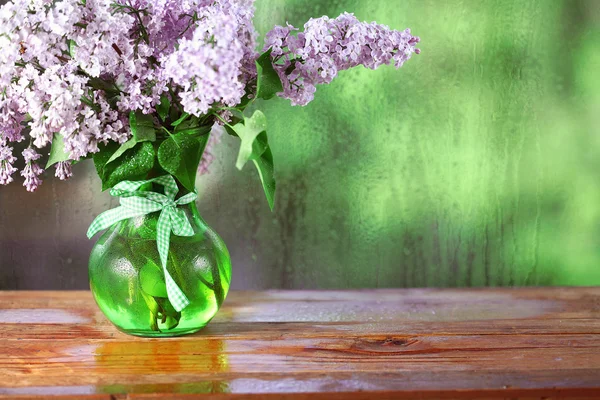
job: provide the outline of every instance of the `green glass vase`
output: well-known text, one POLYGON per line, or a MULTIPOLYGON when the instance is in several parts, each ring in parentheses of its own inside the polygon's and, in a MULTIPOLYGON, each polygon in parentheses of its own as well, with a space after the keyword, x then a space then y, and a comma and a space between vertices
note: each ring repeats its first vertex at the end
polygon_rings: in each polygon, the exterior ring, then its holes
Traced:
POLYGON ((168 271, 191 303, 178 313, 169 301, 163 272, 156 243, 156 230, 159 212, 120 221, 107 230, 99 239, 92 250, 89 265, 90 288, 100 309, 116 327, 127 334, 151 337, 167 337, 193 333, 203 328, 217 313, 229 290, 231 274, 231 263, 229 254, 224 242, 213 229, 206 224, 199 214, 194 202, 178 207, 184 210, 194 230, 194 235, 189 237, 171 235, 167 266, 168 271))

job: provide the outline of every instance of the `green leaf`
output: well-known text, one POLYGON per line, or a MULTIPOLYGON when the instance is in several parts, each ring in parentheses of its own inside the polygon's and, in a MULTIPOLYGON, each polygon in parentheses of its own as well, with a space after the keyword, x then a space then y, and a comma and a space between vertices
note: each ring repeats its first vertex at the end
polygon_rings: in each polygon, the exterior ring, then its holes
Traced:
POLYGON ((197 136, 209 134, 213 126, 207 125, 203 125, 201 126, 197 125, 198 121, 189 120, 184 122, 176 127, 174 131, 176 133, 185 133, 189 135, 199 135, 197 136))
POLYGON ((158 150, 158 160, 161 167, 176 178, 188 191, 195 191, 195 182, 198 166, 208 139, 209 135, 205 135, 197 137, 193 137, 185 133, 177 133, 166 139, 160 146, 158 150))
POLYGON ((133 136, 137 142, 152 141, 156 141, 156 134, 153 117, 150 115, 144 114, 139 110, 134 112, 132 111, 129 116, 130 124, 133 136))
POLYGON ((121 145, 111 156, 106 162, 105 164, 108 164, 114 161, 124 154, 126 151, 134 147, 137 143, 137 141, 133 137, 121 145))
POLYGON ((242 168, 248 160, 252 160, 257 168, 270 209, 273 210, 275 197, 276 185, 274 177, 274 167, 272 154, 268 142, 266 130, 267 123, 266 118, 263 113, 259 111, 255 111, 251 118, 245 118, 244 123, 239 123, 230 128, 242 141, 240 148, 236 165, 238 169, 242 168))
POLYGON ((174 308, 167 297, 166 296, 163 298, 155 298, 159 305, 160 306, 159 311, 160 312, 172 317, 179 319, 181 315, 182 314, 174 309, 174 308))
POLYGON ((170 102, 169 100, 166 96, 162 95, 160 103, 156 106, 156 110, 159 116, 163 122, 164 122, 169 114, 170 106, 170 102))
POLYGON ((156 302, 159 304, 159 312, 162 317, 162 322, 166 324, 167 331, 173 329, 178 325, 181 318, 181 312, 176 311, 171 304, 168 298, 163 298, 155 297, 156 302))
POLYGON ((193 127, 185 129, 178 130, 175 132, 180 133, 184 133, 188 135, 199 136, 205 135, 209 134, 212 128, 213 127, 207 126, 199 126, 197 127, 193 127))
POLYGON ((197 127, 198 125, 198 118, 192 115, 190 119, 188 114, 188 119, 182 120, 180 123, 181 118, 173 124, 171 124, 175 127, 173 131, 178 132, 182 130, 187 129, 191 127, 197 127), (176 123, 177 125, 174 124, 176 123))
POLYGON ((148 259, 147 262, 140 271, 140 284, 143 291, 147 294, 154 297, 162 297, 166 298, 168 297, 164 274, 163 270, 158 266, 148 259))
POLYGON ((253 155, 256 159, 264 152, 265 148, 260 149, 260 143, 255 143, 256 138, 263 132, 266 132, 267 122, 265 115, 258 109, 250 118, 244 117, 244 121, 232 126, 231 128, 237 135, 241 139, 241 143, 236 164, 236 167, 241 170, 248 160, 252 159, 253 155))
POLYGON ((176 127, 179 125, 189 117, 190 117, 190 114, 186 113, 182 113, 184 114, 177 120, 171 124, 172 126, 176 127))
POLYGON ((225 131, 231 136, 233 136, 238 137, 237 133, 234 131, 230 125, 224 125, 225 131))
POLYGON ((147 295, 143 290, 140 292, 147 305, 150 312, 149 319, 149 325, 153 331, 159 331, 157 317, 158 319, 158 312, 159 306, 155 299, 151 295, 147 295))
POLYGON ((101 146, 98 152, 93 154, 92 156, 95 167, 99 177, 103 179, 104 172, 104 168, 111 156, 117 151, 119 147, 118 143, 114 142, 109 142, 107 145, 101 146))
POLYGON ((72 39, 68 39, 67 41, 68 49, 69 54, 71 58, 74 58, 75 47, 77 47, 77 43, 72 39))
POLYGON ((59 133, 55 133, 53 137, 49 158, 46 165, 46 169, 55 164, 63 161, 67 161, 69 157, 68 153, 65 152, 64 147, 64 138, 59 133))
POLYGON ((267 100, 273 98, 278 93, 283 91, 283 87, 280 79, 276 71, 273 66, 271 59, 271 49, 269 49, 256 60, 257 74, 257 93, 256 97, 267 100))
POLYGON ((166 322, 165 323, 167 327, 167 330, 171 330, 176 328, 179 324, 180 320, 180 317, 177 317, 167 316, 166 322))
POLYGON ((143 180, 154 165, 155 151, 153 145, 149 142, 137 143, 133 148, 126 151, 120 158, 119 162, 115 162, 107 163, 113 154, 118 151, 120 146, 116 143, 112 142, 96 153, 93 158, 98 174, 102 181, 102 190, 114 187, 117 183, 127 180, 143 180))
POLYGON ((257 168, 266 197, 271 211, 273 211, 275 198, 276 184, 274 177, 274 165, 271 151, 267 141, 266 133, 264 132, 259 136, 259 140, 264 140, 266 149, 261 156, 252 160, 257 168))

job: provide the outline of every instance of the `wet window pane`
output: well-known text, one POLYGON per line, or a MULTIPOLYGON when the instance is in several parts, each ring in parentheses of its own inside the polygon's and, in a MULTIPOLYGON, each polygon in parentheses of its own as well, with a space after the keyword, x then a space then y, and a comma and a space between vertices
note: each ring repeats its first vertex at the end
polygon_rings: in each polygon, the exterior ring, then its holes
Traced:
MULTIPOLYGON (((600 26, 600 2, 593 0, 496 1, 418 0, 257 0, 257 27, 263 35, 274 23, 301 25, 312 16, 335 16, 344 11, 354 12, 361 20, 377 21, 398 29, 409 27, 422 38, 421 52, 398 71, 388 66, 375 71, 360 69, 343 72, 331 86, 319 88, 315 101, 305 108, 291 107, 286 100, 275 100, 262 106, 269 120, 270 141, 276 164, 278 187, 275 212, 270 213, 255 170, 249 165, 241 173, 235 169, 236 142, 226 136, 221 143, 211 173, 198 179, 200 212, 227 242, 233 261, 233 288, 328 288, 513 285, 600 285, 600 26)), ((93 243, 85 238, 86 229, 96 215, 118 203, 100 190, 100 182, 89 162, 75 166, 75 178, 63 183, 46 174, 43 186, 34 194, 27 193, 18 183, 0 188, 0 289, 87 288, 87 259, 93 243)))

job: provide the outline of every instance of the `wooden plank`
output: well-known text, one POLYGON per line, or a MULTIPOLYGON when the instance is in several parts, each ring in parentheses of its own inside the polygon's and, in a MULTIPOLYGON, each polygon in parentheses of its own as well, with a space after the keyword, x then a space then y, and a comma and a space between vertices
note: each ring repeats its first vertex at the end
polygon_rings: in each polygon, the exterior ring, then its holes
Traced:
MULTIPOLYGON (((37 395, 0 395, 0 399, 21 400, 38 400, 49 397, 47 393, 37 395)), ((88 394, 83 396, 87 400, 118 400, 115 396, 108 394, 88 394)), ((83 395, 51 395, 52 400, 74 400, 81 399, 83 395)))
POLYGON ((441 290, 429 289, 307 292, 303 291, 233 292, 214 321, 199 334, 172 339, 146 339, 123 335, 105 320, 88 292, 0 292, 0 391, 0 396, 110 396, 145 399, 152 393, 180 395, 198 393, 228 396, 273 393, 295 398, 322 393, 350 398, 369 393, 396 398, 478 398, 600 397, 600 288, 441 290))
MULTIPOLYGON (((235 400, 311 400, 341 400, 345 399, 360 400, 445 400, 458 399, 481 400, 504 400, 508 399, 531 400, 556 400, 561 399, 590 400, 599 400, 593 392, 585 390, 569 391, 545 391, 513 390, 490 391, 484 394, 473 391, 464 391, 459 394, 433 390, 425 392, 392 392, 388 391, 376 392, 305 393, 297 393, 283 394, 279 393, 261 394, 226 394, 217 394, 200 397, 203 399, 216 400, 230 399, 235 400)), ((154 400, 158 399, 173 400, 188 400, 199 397, 188 394, 175 394, 171 395, 155 394, 134 394, 127 397, 132 400, 154 400)))

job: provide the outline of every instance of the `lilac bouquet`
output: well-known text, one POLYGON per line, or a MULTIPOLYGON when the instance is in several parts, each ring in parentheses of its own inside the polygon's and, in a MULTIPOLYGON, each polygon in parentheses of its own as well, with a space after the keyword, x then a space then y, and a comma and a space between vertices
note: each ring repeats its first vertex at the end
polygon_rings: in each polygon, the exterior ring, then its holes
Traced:
POLYGON ((236 166, 240 170, 250 160, 256 165, 271 210, 274 204, 275 188, 273 158, 267 136, 267 122, 259 103, 277 96, 290 100, 292 105, 306 105, 312 101, 317 85, 330 83, 340 71, 361 65, 373 69, 387 63, 399 67, 419 50, 414 46, 420 41, 407 30, 398 32, 374 23, 362 23, 346 12, 335 19, 324 17, 308 21, 301 32, 291 25, 279 26, 268 32, 261 52, 257 51, 257 34, 252 24, 253 0, 13 0, 0 8, 0 184, 10 184, 16 173, 15 142, 26 142, 19 145, 24 166, 20 173, 29 192, 39 187, 44 169, 54 167, 57 178, 69 179, 73 163, 92 158, 104 189, 120 199, 120 206, 98 215, 87 232, 89 238, 105 230, 92 250, 89 265, 90 287, 101 310, 120 330, 139 336, 169 336, 195 332, 211 320, 225 299, 231 280, 231 261, 224 242, 197 214, 195 182, 198 172, 206 172, 213 157, 211 152, 223 131, 241 140, 236 166))
POLYGON ((13 143, 25 141, 29 144, 21 154, 26 165, 21 173, 27 191, 34 191, 41 183, 43 155, 47 155, 46 169, 54 166, 57 178, 66 179, 72 175, 71 164, 92 157, 105 190, 125 180, 140 180, 166 174, 173 176, 181 187, 193 192, 197 171, 205 172, 212 158, 211 151, 223 130, 242 139, 236 166, 241 169, 249 159, 256 164, 271 208, 274 196, 273 161, 266 134, 266 118, 259 110, 248 116, 243 113, 256 99, 268 100, 276 95, 290 100, 292 105, 307 105, 313 98, 317 85, 330 83, 339 71, 361 65, 373 69, 385 64, 400 66, 419 50, 414 46, 420 41, 407 30, 396 31, 382 25, 361 22, 347 12, 334 19, 324 17, 307 21, 302 32, 290 25, 276 27, 268 33, 261 54, 257 50, 257 34, 252 24, 253 0, 13 0, 0 8, 0 185, 12 182, 16 173, 13 143))

